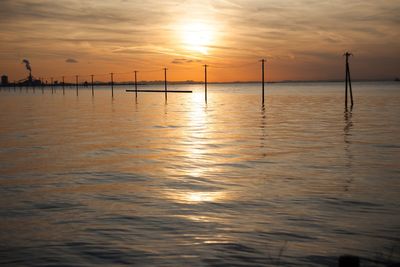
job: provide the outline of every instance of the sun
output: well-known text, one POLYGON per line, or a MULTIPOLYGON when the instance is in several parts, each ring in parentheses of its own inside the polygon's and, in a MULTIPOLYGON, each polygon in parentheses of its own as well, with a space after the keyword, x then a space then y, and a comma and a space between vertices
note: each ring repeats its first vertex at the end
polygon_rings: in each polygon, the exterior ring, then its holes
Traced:
POLYGON ((214 39, 214 31, 212 27, 208 24, 201 22, 191 22, 183 25, 181 35, 182 33, 182 40, 184 45, 186 49, 201 53, 202 54, 208 54, 209 46, 213 43, 214 39))

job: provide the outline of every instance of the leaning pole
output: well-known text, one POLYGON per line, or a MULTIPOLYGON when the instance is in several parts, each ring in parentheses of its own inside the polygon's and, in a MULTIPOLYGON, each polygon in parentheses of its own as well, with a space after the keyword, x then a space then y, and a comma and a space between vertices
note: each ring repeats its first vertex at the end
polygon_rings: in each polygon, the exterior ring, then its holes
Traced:
POLYGON ((354 104, 352 90, 351 77, 350 72, 349 61, 349 57, 353 55, 347 51, 344 55, 346 59, 345 60, 345 107, 347 110, 348 104, 348 94, 350 97, 350 107, 352 108, 354 104))

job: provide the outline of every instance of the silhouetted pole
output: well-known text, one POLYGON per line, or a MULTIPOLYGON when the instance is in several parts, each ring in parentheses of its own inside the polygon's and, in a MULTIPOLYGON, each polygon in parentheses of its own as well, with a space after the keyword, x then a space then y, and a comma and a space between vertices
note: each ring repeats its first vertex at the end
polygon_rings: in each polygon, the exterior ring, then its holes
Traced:
POLYGON ((349 88, 350 99, 351 103, 351 108, 352 108, 354 104, 353 99, 352 89, 350 72, 349 61, 349 57, 353 55, 347 51, 344 55, 346 57, 345 70, 346 68, 345 80, 346 78, 345 85, 345 107, 347 110, 348 88, 349 88))
POLYGON ((261 60, 262 64, 262 103, 264 106, 265 98, 265 59, 263 59, 261 60))
MULTIPOLYGON (((348 69, 347 63, 345 65, 345 107, 347 110, 348 94, 348 71, 347 67, 348 69)), ((346 58, 346 62, 347 62, 347 52, 345 54, 346 58)))
POLYGON ((165 81, 164 79, 165 91, 165 99, 167 102, 167 68, 164 68, 164 75, 165 81))
POLYGON ((352 86, 351 81, 350 68, 348 68, 349 72, 348 70, 349 87, 349 90, 351 103, 351 107, 353 107, 354 103, 353 101, 352 86))
POLYGON ((204 76, 205 82, 205 101, 207 104, 207 70, 208 64, 207 66, 205 63, 204 68, 205 74, 204 72, 205 78, 204 76))
POLYGON ((346 58, 346 65, 348 74, 349 90, 351 103, 351 107, 353 107, 353 100, 352 89, 351 80, 350 69, 348 60, 349 56, 353 55, 351 53, 347 53, 346 58))
POLYGON ((113 89, 113 73, 109 73, 111 74, 111 84, 112 94, 112 98, 114 96, 113 89))
POLYGON ((65 95, 65 83, 64 76, 62 76, 62 85, 63 95, 65 95))
POLYGON ((76 94, 78 97, 78 75, 76 75, 76 94))
POLYGON ((44 82, 42 77, 41 79, 41 86, 42 94, 44 94, 44 82))
POLYGON ((51 85, 52 95, 54 90, 53 84, 54 85, 53 81, 53 77, 51 77, 51 85))
POLYGON ((93 81, 94 75, 91 75, 91 86, 92 96, 94 96, 94 82, 93 81))
POLYGON ((137 72, 139 72, 135 70, 134 72, 135 84, 135 98, 137 98, 137 72))

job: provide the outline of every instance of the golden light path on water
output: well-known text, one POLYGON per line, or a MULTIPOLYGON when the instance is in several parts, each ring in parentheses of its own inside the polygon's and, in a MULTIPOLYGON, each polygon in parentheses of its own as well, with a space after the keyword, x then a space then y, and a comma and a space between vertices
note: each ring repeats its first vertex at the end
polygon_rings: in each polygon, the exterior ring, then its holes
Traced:
MULTIPOLYGON (((206 135, 207 132, 212 132, 212 124, 209 124, 207 120, 207 106, 204 106, 204 94, 200 92, 196 92, 191 96, 192 104, 187 113, 187 127, 193 130, 184 133, 190 145, 185 147, 185 150, 182 151, 183 156, 188 162, 193 163, 192 166, 187 166, 187 168, 174 170, 175 172, 197 178, 204 177, 208 177, 212 176, 211 174, 217 171, 215 168, 211 168, 207 163, 208 162, 207 155, 213 155, 212 147, 207 146, 208 141, 206 135)), ((168 190, 166 195, 169 198, 179 203, 188 203, 193 205, 200 204, 204 202, 222 202, 228 198, 228 193, 225 191, 205 191, 183 190, 168 190)), ((189 216, 189 219, 195 220, 210 219, 203 216, 189 216)), ((178 173, 170 173, 170 175, 175 175, 178 173)))

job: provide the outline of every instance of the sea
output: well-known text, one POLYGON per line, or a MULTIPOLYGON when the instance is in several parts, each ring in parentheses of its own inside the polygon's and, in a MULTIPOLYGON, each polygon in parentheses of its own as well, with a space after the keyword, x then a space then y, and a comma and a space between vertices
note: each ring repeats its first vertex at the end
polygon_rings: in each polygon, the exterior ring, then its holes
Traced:
MULTIPOLYGON (((337 266, 340 255, 353 255, 359 257, 362 266, 383 266, 400 262, 400 82, 356 82, 352 83, 354 106, 346 108, 344 82, 306 83, 268 83, 265 88, 265 104, 262 104, 261 85, 256 83, 209 84, 206 103, 203 84, 169 84, 167 90, 191 90, 193 93, 168 93, 166 98, 164 93, 125 92, 132 85, 114 86, 113 94, 110 86, 95 86, 93 92, 90 87, 49 88, 0 88, 0 264, 6 266, 337 266)), ((164 90, 163 85, 139 85, 139 89, 164 90)))

